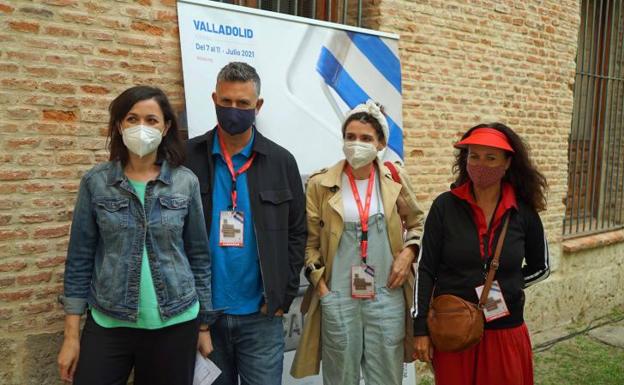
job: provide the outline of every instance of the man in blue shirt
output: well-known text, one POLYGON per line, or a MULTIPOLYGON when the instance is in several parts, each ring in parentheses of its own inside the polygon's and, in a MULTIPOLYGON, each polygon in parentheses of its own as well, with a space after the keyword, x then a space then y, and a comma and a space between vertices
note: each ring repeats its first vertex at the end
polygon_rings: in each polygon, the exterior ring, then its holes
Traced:
POLYGON ((210 357, 223 372, 215 384, 227 385, 248 384, 266 385, 281 384, 284 343, 282 317, 298 292, 300 271, 303 264, 306 235, 305 200, 301 179, 295 159, 288 151, 263 136, 254 126, 255 117, 264 102, 260 97, 260 79, 254 68, 243 62, 233 62, 222 68, 218 75, 216 89, 212 96, 215 106, 218 124, 214 129, 201 136, 189 140, 187 165, 199 178, 204 213, 212 255, 212 283, 213 307, 224 312, 210 328, 214 349, 210 357))
MULTIPOLYGON (((236 178, 237 198, 237 211, 242 213, 243 220, 242 233, 244 239, 241 246, 229 247, 220 247, 220 227, 221 213, 232 209, 232 178, 218 140, 215 140, 212 147, 212 153, 215 160, 214 177, 214 185, 212 195, 213 202, 210 237, 210 249, 212 253, 212 257, 216 263, 212 268, 213 277, 212 284, 218 288, 213 295, 213 308, 222 309, 228 314, 244 315, 257 312, 263 303, 263 295, 262 280, 258 258, 258 252, 248 191, 246 173, 242 173, 236 178)), ((241 151, 232 156, 233 169, 238 170, 252 157, 253 130, 249 141, 241 151)))

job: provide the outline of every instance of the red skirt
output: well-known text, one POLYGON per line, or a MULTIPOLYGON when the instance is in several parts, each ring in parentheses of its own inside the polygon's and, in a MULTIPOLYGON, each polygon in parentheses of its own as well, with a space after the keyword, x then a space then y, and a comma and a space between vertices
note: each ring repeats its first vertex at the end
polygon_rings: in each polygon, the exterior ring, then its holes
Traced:
POLYGON ((485 330, 482 340, 476 345, 464 351, 456 353, 439 352, 434 350, 433 363, 436 385, 533 385, 533 368, 531 342, 526 324, 517 327, 495 330, 485 330))

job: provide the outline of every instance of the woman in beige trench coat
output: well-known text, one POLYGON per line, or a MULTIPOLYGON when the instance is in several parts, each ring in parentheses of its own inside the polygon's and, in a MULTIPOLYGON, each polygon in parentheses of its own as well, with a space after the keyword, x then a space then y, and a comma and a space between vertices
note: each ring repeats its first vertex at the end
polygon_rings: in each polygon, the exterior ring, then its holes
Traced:
MULTIPOLYGON (((389 293, 399 293, 401 306, 392 316, 402 318, 398 337, 404 342, 396 350, 403 353, 396 364, 412 361, 412 338, 413 330, 409 310, 413 302, 413 277, 412 266, 418 252, 422 231, 423 213, 418 206, 407 173, 397 164, 383 164, 375 154, 387 144, 388 126, 383 112, 378 105, 370 101, 357 107, 348 114, 342 128, 346 159, 309 177, 307 184, 306 199, 308 234, 306 249, 306 275, 310 283, 302 304, 302 311, 305 315, 303 332, 290 373, 297 378, 318 374, 323 356, 328 362, 323 364, 324 383, 346 385, 359 380, 360 361, 372 361, 366 355, 366 347, 348 355, 344 352, 337 359, 322 350, 323 333, 335 333, 325 337, 326 344, 335 339, 344 340, 345 345, 353 344, 354 335, 340 335, 343 331, 331 331, 329 325, 323 322, 323 315, 331 307, 339 306, 339 314, 346 310, 335 303, 330 305, 328 301, 336 301, 336 286, 342 283, 335 280, 339 274, 351 289, 353 279, 348 265, 342 262, 346 242, 351 242, 346 249, 355 250, 359 260, 361 236, 348 237, 348 228, 352 223, 346 220, 349 196, 356 201, 354 187, 361 195, 362 191, 355 183, 355 179, 365 184, 369 174, 368 196, 374 183, 376 187, 373 200, 379 223, 373 227, 383 229, 382 236, 372 240, 368 230, 369 249, 377 255, 382 254, 388 261, 376 261, 377 266, 386 264, 386 269, 376 268, 375 279, 376 293, 373 298, 362 300, 352 300, 350 295, 343 295, 342 304, 376 302, 389 293), (327 368, 329 360, 341 368, 327 368), (345 367, 351 366, 351 372, 345 374, 345 367), (381 251, 379 244, 384 244, 386 252, 381 251), (337 363, 341 359, 355 362, 337 363)), ((363 363, 362 368, 367 385, 379 382, 375 378, 383 375, 367 369, 363 363)), ((386 322, 369 316, 364 322, 386 322)), ((350 320, 336 324, 360 325, 350 320)), ((384 326, 380 325, 367 330, 379 329, 383 333, 384 326)), ((362 229, 355 225, 354 231, 359 235, 362 229)), ((359 211, 361 219, 363 203, 360 203, 359 211)), ((360 345, 364 345, 364 341, 355 341, 360 345)), ((383 312, 376 311, 384 318, 383 312)))

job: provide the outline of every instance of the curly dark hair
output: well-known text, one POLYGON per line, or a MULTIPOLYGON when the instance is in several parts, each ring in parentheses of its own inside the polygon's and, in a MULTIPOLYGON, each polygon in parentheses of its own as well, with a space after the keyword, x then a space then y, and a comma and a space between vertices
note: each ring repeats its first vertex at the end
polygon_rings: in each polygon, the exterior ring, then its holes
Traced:
POLYGON ((185 149, 179 133, 179 127, 176 115, 165 93, 159 88, 148 86, 135 86, 125 90, 111 102, 109 109, 110 117, 109 121, 107 139, 107 146, 110 151, 109 160, 113 161, 118 160, 125 166, 128 160, 128 150, 124 145, 122 136, 119 130, 121 123, 128 113, 136 103, 145 100, 154 99, 159 105, 162 111, 165 122, 170 124, 169 128, 158 148, 157 153, 157 161, 166 160, 173 168, 183 164, 185 157, 185 149))
MULTIPOLYGON (((530 205, 535 211, 542 211, 546 209, 546 192, 548 188, 547 181, 543 174, 538 171, 529 157, 527 145, 524 142, 511 128, 501 123, 495 122, 496 123, 480 124, 471 128, 462 136, 462 140, 468 137, 473 130, 480 128, 493 128, 503 133, 514 150, 514 153, 507 152, 506 155, 512 157, 511 165, 502 179, 512 185, 517 196, 523 201, 530 205)), ((453 168, 453 173, 457 175, 455 183, 458 186, 470 180, 467 170, 467 164, 468 148, 462 148, 457 152, 453 168)))

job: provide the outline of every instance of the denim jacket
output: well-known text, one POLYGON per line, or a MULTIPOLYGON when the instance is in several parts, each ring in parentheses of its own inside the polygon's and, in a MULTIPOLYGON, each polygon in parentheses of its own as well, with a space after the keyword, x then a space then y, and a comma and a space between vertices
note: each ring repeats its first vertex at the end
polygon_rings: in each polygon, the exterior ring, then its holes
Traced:
POLYGON ((200 304, 199 322, 210 324, 215 319, 211 301, 211 263, 200 195, 198 180, 192 172, 183 166, 172 168, 163 160, 160 172, 156 180, 148 182, 143 206, 124 173, 121 163, 116 161, 97 165, 83 176, 75 207, 65 268, 63 305, 67 314, 82 314, 88 304, 102 312, 121 320, 137 321, 142 253, 146 247, 157 298, 162 318, 166 320, 186 310, 198 300, 200 304))

